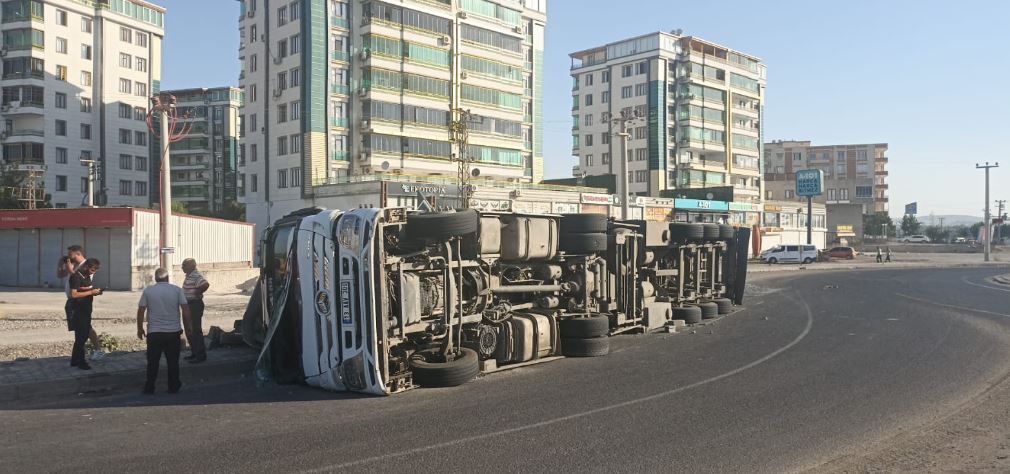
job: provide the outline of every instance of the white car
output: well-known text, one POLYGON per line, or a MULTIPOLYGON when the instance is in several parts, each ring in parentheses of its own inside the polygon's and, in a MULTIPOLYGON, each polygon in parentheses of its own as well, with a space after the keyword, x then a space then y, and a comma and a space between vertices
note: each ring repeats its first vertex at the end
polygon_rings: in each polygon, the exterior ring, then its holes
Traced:
POLYGON ((927 236, 923 235, 911 235, 903 238, 900 242, 907 243, 930 243, 931 241, 927 236))
POLYGON ((801 263, 808 264, 817 260, 817 250, 815 246, 811 245, 780 245, 764 251, 760 254, 761 261, 769 264, 784 263, 801 263))

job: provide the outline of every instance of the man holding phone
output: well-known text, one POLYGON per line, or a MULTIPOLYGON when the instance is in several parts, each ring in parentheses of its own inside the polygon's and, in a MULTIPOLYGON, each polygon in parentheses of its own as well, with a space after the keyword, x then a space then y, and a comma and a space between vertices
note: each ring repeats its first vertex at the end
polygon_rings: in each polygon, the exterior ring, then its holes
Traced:
POLYGON ((71 359, 71 366, 84 370, 92 369, 86 360, 84 346, 92 331, 91 323, 94 297, 104 293, 101 289, 92 287, 92 276, 99 270, 100 262, 94 258, 89 258, 83 262, 77 270, 69 278, 68 285, 69 285, 73 318, 73 328, 75 336, 71 359))
POLYGON ((191 333, 191 315, 184 292, 181 288, 168 282, 169 272, 163 268, 158 268, 155 273, 156 284, 145 289, 138 304, 137 321, 137 334, 139 339, 147 338, 147 361, 146 382, 143 389, 143 394, 153 394, 158 373, 161 355, 165 354, 168 374, 168 393, 177 393, 181 387, 179 375, 179 363, 183 325, 187 336, 191 333), (145 312, 148 324, 146 334, 144 328, 145 312), (180 309, 183 324, 180 326, 180 309))

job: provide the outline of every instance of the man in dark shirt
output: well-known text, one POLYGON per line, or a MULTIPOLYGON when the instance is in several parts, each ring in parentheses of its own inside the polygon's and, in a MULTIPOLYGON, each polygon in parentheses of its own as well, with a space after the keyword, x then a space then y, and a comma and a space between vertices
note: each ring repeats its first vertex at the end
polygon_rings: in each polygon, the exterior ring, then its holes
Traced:
POLYGON ((84 345, 90 335, 93 300, 94 296, 101 295, 103 290, 92 287, 92 277, 99 270, 100 262, 93 257, 85 261, 77 271, 70 275, 69 280, 70 294, 72 302, 73 322, 75 337, 71 359, 71 365, 82 370, 90 370, 90 366, 85 359, 84 345))

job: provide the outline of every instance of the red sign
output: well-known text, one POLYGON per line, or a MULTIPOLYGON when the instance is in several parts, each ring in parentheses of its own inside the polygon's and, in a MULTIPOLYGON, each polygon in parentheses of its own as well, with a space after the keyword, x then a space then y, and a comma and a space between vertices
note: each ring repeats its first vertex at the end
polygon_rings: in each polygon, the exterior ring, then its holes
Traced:
POLYGON ((0 210, 0 229, 66 228, 97 228, 120 227, 133 227, 133 208, 81 208, 79 209, 50 209, 28 210, 0 210))

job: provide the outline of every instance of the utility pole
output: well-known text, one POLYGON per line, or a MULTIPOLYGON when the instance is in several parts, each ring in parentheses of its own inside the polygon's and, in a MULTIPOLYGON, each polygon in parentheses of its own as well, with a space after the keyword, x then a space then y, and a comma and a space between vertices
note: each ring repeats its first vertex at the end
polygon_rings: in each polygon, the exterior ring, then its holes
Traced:
MULTIPOLYGON (((458 164, 458 183, 460 195, 460 208, 469 209, 474 190, 470 183, 471 176, 475 176, 471 168, 473 157, 468 154, 468 139, 469 127, 471 123, 479 123, 482 119, 472 114, 469 110, 456 108, 454 112, 455 119, 450 124, 450 140, 457 144, 458 150, 454 157, 458 164)), ((479 175, 479 171, 475 172, 479 175)))
POLYGON ((996 218, 1000 220, 1001 224, 998 228, 998 234, 1001 240, 1003 236, 1002 231, 1006 223, 1006 218, 1004 213, 1004 209, 1006 200, 996 200, 997 208, 998 210, 996 218))
POLYGON ((91 208, 94 207, 94 193, 95 179, 97 172, 97 161, 93 159, 80 159, 81 165, 87 167, 87 193, 85 199, 85 207, 91 208))
POLYGON ((985 233, 984 262, 990 262, 991 242, 992 238, 991 227, 989 181, 990 169, 999 167, 998 161, 992 165, 987 162, 983 165, 976 164, 976 169, 985 169, 985 204, 984 231, 985 233))
POLYGON ((616 117, 609 120, 612 124, 620 124, 620 132, 614 134, 621 138, 621 156, 618 161, 619 165, 618 178, 616 182, 618 194, 621 200, 621 211, 622 220, 626 220, 630 218, 629 213, 629 184, 627 155, 628 143, 630 136, 628 129, 628 124, 641 118, 638 113, 632 109, 623 109, 620 113, 620 117, 616 117))
POLYGON ((160 137, 161 145, 160 180, 161 184, 159 205, 160 219, 160 266, 168 272, 171 279, 172 269, 168 253, 174 253, 172 223, 170 148, 171 143, 177 142, 187 137, 193 122, 185 123, 176 131, 179 118, 176 107, 176 98, 169 94, 151 97, 151 108, 148 113, 147 120, 148 129, 152 134, 157 133, 160 137), (160 127, 156 133, 153 121, 157 114, 160 127))

